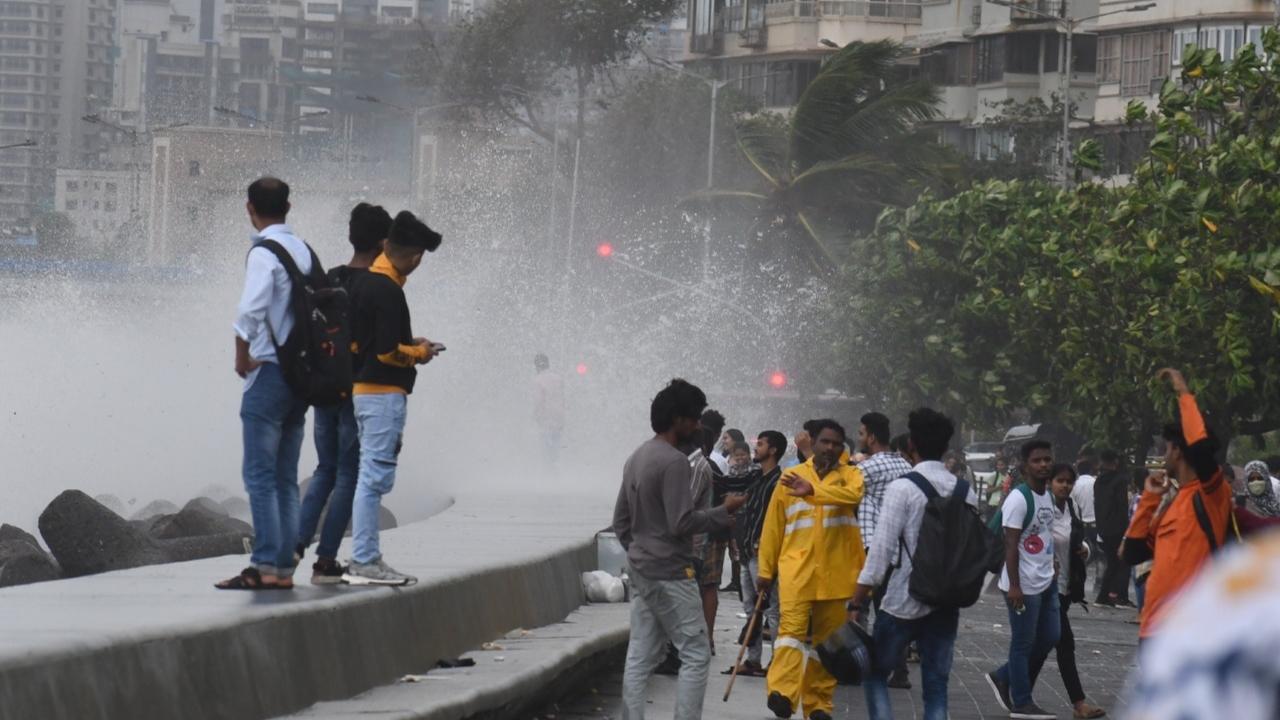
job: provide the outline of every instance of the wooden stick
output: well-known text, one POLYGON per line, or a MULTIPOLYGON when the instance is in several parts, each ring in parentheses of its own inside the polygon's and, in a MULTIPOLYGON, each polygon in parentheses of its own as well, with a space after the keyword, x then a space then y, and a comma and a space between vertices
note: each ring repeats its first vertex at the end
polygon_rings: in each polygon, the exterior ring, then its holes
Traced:
POLYGON ((756 624, 760 617, 764 603, 772 589, 771 584, 767 591, 759 593, 753 612, 750 618, 736 662, 731 672, 731 676, 723 698, 724 703, 728 701, 742 662, 754 631, 756 624))

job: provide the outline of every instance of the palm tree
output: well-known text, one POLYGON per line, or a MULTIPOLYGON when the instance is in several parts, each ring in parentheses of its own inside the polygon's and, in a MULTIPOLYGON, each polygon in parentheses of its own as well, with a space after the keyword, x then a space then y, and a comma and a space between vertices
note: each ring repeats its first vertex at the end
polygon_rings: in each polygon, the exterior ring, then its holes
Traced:
POLYGON ((909 79, 900 61, 908 53, 900 44, 889 41, 851 43, 832 55, 804 92, 789 119, 765 114, 742 122, 737 139, 742 154, 763 180, 762 190, 712 190, 693 197, 717 205, 746 205, 756 217, 752 232, 787 244, 791 252, 817 269, 830 269, 838 264, 845 242, 854 232, 870 228, 884 206, 910 204, 923 186, 940 174, 945 152, 921 124, 937 115, 938 92, 926 81, 909 79))

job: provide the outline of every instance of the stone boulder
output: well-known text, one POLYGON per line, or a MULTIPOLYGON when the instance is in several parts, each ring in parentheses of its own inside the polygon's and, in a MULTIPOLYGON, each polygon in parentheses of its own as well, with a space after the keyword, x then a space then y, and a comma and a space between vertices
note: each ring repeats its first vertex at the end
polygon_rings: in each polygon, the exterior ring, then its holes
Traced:
POLYGON ((221 506, 206 498, 199 498, 190 502, 176 514, 162 515, 151 519, 146 530, 152 537, 159 539, 171 539, 208 536, 224 534, 237 534, 253 538, 253 529, 249 524, 231 517, 227 513, 221 506))
POLYGON ((389 530, 398 527, 398 523, 396 517, 389 509, 384 506, 380 506, 379 511, 379 530, 389 530))
POLYGON ((140 566, 190 560, 245 552, 243 533, 230 533, 165 540, 152 537, 79 490, 67 490, 56 497, 42 513, 39 519, 39 531, 68 578, 140 566))
POLYGON ((0 588, 59 579, 62 575, 58 563, 35 543, 20 539, 0 540, 0 588))
POLYGON ((94 499, 121 517, 125 517, 127 511, 124 503, 118 496, 111 494, 102 494, 94 496, 94 499))
POLYGON ((193 509, 197 509, 213 515, 224 517, 230 517, 230 513, 217 501, 207 496, 198 496, 190 501, 184 506, 183 510, 193 509))
POLYGON ((137 521, 145 521, 161 515, 169 515, 177 513, 179 510, 178 506, 171 502, 166 500, 155 500, 145 506, 133 514, 130 519, 137 521))
POLYGON ((222 501, 221 505, 231 517, 247 522, 252 522, 252 515, 250 506, 246 498, 238 496, 234 496, 222 501))
POLYGON ((18 527, 7 524, 0 524, 0 542, 14 540, 27 542, 37 548, 41 548, 37 538, 18 527))
POLYGON ((211 499, 215 502, 219 503, 237 494, 227 487, 223 485, 215 483, 211 483, 199 491, 199 496, 211 499))

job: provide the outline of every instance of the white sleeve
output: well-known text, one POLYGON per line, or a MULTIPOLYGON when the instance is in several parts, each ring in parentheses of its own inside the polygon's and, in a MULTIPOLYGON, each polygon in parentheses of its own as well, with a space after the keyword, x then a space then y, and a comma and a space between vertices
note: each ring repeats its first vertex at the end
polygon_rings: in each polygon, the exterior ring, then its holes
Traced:
POLYGON ((1005 501, 1002 507, 1002 524, 1004 528, 1022 529, 1028 510, 1024 494, 1021 490, 1010 490, 1009 496, 1005 501))
POLYGON ((274 286, 273 270, 279 263, 272 253, 264 248, 254 248, 249 252, 246 263, 245 285, 237 309, 237 317, 233 327, 238 336, 245 341, 251 341, 266 321, 267 312, 271 302, 274 286))

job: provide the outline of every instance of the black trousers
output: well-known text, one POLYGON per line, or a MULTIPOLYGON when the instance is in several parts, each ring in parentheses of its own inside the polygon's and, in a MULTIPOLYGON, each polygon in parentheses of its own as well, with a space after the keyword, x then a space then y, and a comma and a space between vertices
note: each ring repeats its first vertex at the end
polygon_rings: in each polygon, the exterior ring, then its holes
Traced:
POLYGON ((1129 566, 1117 556, 1123 539, 1123 535, 1109 537, 1104 535, 1101 539, 1102 549, 1105 559, 1106 567, 1098 587, 1097 603, 1109 602, 1109 596, 1114 595, 1116 601, 1129 601, 1128 591, 1130 582, 1129 566))
MULTIPOLYGON (((1074 637, 1068 616, 1069 600, 1060 594, 1060 636, 1056 649, 1057 660, 1062 679, 1069 698, 1073 705, 1086 699, 1079 676, 1076 662, 1074 637)), ((1044 664, 1044 658, 1037 661, 1033 658, 1029 669, 1032 688, 1044 664)))

